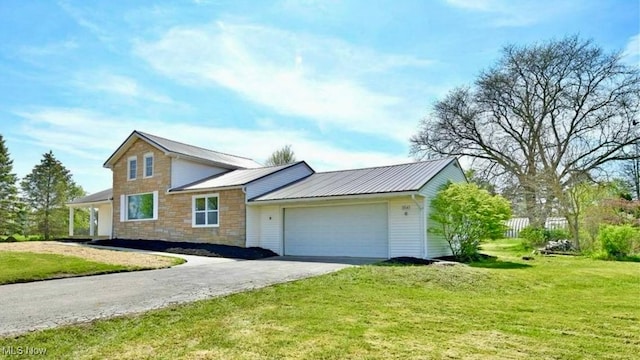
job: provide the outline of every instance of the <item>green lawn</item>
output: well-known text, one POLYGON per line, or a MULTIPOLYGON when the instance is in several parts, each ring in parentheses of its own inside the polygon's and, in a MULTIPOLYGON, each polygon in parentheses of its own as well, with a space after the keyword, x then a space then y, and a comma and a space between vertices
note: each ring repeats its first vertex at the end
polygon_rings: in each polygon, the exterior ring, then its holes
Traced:
POLYGON ((640 347, 640 264, 602 261, 579 257, 540 257, 528 262, 520 260, 521 255, 510 249, 513 242, 502 241, 492 245, 488 252, 499 255, 499 262, 467 267, 441 267, 368 266, 348 269, 328 275, 220 298, 148 313, 144 315, 38 332, 13 339, 0 339, 0 346, 28 346, 47 349, 47 356, 74 359, 93 358, 146 359, 268 359, 287 358, 310 359, 427 359, 431 358, 496 359, 637 359, 640 347))
POLYGON ((54 254, 33 253, 29 252, 0 251, 0 285, 4 284, 24 282, 70 276, 91 275, 130 270, 135 270, 136 268, 90 261, 77 257, 54 254))

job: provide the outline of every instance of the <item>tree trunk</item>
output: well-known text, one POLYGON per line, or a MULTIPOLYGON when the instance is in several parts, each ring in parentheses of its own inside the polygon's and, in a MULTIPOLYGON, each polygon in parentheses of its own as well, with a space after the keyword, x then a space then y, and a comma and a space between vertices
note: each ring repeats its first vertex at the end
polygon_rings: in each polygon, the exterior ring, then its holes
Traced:
POLYGON ((527 216, 529 220, 529 226, 537 228, 541 228, 544 227, 545 218, 542 216, 539 205, 537 203, 537 197, 536 193, 535 188, 525 185, 523 187, 527 216))

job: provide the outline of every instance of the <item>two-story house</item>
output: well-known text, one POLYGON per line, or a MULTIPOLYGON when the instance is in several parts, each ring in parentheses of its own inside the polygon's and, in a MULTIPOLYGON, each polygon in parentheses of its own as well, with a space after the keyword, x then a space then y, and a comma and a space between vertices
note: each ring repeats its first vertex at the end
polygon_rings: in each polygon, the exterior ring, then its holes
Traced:
MULTIPOLYGON (((256 246, 270 249, 277 253, 289 255, 378 257, 385 258, 401 256, 434 257, 448 254, 449 250, 443 239, 427 232, 427 228, 433 225, 429 219, 429 201, 443 183, 466 181, 458 161, 453 158, 370 168, 316 173, 304 160, 284 166, 264 167, 250 159, 189 145, 138 131, 134 131, 105 162, 104 166, 112 170, 113 188, 76 200, 69 204, 71 220, 76 207, 90 207, 92 225, 97 212, 97 229, 91 226, 91 235, 113 238, 205 242, 245 247, 256 246)), ((73 221, 70 221, 70 235, 73 235, 73 221)))

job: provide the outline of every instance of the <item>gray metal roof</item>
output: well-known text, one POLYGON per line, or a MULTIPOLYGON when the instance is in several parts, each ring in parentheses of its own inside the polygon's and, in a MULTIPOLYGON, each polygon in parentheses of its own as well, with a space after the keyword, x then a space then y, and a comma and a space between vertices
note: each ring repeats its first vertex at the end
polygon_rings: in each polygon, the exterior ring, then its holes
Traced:
POLYGON ((391 193, 395 192, 416 191, 420 189, 444 168, 451 163, 457 161, 455 158, 433 160, 397 165, 349 170, 315 173, 299 181, 251 200, 257 202, 274 200, 297 199, 367 194, 391 193))
POLYGON ((113 199, 113 193, 112 189, 107 189, 89 195, 81 198, 76 199, 68 203, 69 204, 77 205, 80 204, 89 204, 99 202, 107 201, 113 199))
POLYGON ((110 167, 111 163, 121 156, 120 154, 128 148, 130 141, 136 137, 140 138, 146 141, 168 153, 202 160, 233 169, 238 168, 251 168, 262 167, 262 165, 249 158, 232 155, 211 150, 179 142, 154 135, 135 130, 111 156, 104 164, 106 167, 110 167))
POLYGON ((279 171, 304 162, 303 160, 295 163, 285 165, 250 169, 239 169, 216 175, 185 185, 168 190, 171 192, 200 190, 238 186, 244 185, 279 171))

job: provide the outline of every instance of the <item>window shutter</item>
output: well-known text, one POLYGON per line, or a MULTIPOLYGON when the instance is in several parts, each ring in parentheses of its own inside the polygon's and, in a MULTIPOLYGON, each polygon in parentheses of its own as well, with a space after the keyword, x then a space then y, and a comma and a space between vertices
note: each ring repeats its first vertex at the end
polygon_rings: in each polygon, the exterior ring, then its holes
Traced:
POLYGON ((126 212, 125 195, 121 195, 120 198, 120 222, 124 222, 126 218, 126 212))
POLYGON ((153 202, 154 200, 153 207, 153 219, 158 219, 158 191, 154 191, 153 194, 153 202))

